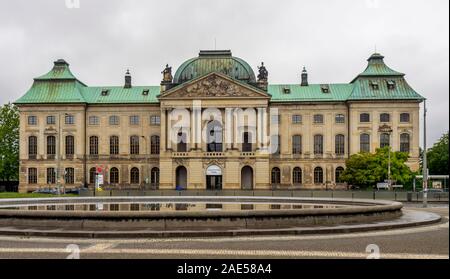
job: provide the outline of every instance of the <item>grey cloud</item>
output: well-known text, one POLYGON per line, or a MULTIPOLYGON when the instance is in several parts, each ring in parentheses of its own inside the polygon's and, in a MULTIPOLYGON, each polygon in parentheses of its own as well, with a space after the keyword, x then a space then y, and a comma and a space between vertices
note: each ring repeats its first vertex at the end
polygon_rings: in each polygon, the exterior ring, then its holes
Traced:
POLYGON ((233 53, 249 62, 255 68, 263 60, 267 65, 272 83, 298 83, 301 68, 304 64, 309 70, 311 82, 348 82, 366 67, 366 58, 373 52, 376 45, 379 52, 386 56, 386 63, 396 70, 406 73, 408 82, 420 93, 428 99, 429 115, 429 143, 434 142, 448 127, 449 87, 448 0, 345 0, 291 1, 231 0, 224 1, 198 0, 159 1, 80 0, 81 9, 67 9, 64 0, 0 0, 0 103, 17 100, 31 85, 32 78, 47 72, 56 58, 65 58, 71 65, 71 69, 78 78, 89 85, 114 85, 122 83, 125 70, 130 67, 135 84, 159 84, 161 68, 168 62, 176 69, 184 60, 197 55, 199 49, 212 49, 216 40, 218 49, 232 49, 233 53))

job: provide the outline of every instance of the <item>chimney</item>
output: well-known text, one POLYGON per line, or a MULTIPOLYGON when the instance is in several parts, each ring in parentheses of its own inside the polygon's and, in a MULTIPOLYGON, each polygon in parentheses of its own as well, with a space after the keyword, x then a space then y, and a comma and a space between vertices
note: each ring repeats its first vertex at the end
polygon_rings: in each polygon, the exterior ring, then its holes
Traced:
POLYGON ((132 87, 131 78, 132 80, 130 73, 128 69, 125 75, 125 83, 124 88, 130 88, 132 87))
POLYGON ((305 67, 304 66, 302 71, 301 78, 301 86, 308 86, 308 74, 305 67))

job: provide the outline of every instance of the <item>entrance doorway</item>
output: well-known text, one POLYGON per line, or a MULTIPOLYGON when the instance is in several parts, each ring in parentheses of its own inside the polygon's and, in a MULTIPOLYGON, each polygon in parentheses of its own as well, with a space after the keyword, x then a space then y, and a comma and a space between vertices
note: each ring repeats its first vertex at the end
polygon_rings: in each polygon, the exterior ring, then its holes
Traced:
POLYGON ((179 189, 187 189, 187 171, 185 167, 183 166, 179 166, 176 170, 176 188, 179 189))
POLYGON ((246 166, 242 168, 241 173, 241 188, 244 190, 252 190, 253 188, 253 170, 250 166, 246 166))
POLYGON ((206 186, 207 190, 221 190, 222 188, 222 172, 221 168, 215 165, 212 165, 207 168, 206 173, 206 186))

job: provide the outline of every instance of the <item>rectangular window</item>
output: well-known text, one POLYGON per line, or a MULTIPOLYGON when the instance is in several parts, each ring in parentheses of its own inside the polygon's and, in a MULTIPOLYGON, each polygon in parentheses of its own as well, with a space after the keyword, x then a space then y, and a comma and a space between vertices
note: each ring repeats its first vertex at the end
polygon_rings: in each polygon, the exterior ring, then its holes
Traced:
POLYGON ((130 117, 130 125, 139 125, 140 120, 139 116, 135 115, 131 116, 130 117))
POLYGON ((28 125, 33 125, 31 126, 37 125, 37 116, 28 116, 28 125))
POLYGON ((370 114, 366 113, 361 113, 360 116, 360 122, 370 122, 370 114))
POLYGON ((56 173, 55 168, 47 168, 47 184, 55 184, 56 182, 56 173))
POLYGON ((70 125, 76 124, 75 123, 75 116, 73 115, 66 115, 65 118, 65 124, 70 125))
POLYGON ((28 171, 28 184, 37 184, 37 168, 29 168, 28 171))
POLYGON ((54 116, 47 116, 47 124, 50 125, 55 125, 56 123, 56 117, 54 116))
POLYGON ((119 125, 120 123, 120 117, 118 116, 113 115, 115 116, 110 116, 109 119, 109 125, 119 125))
POLYGON ((324 120, 323 119, 323 115, 321 114, 317 114, 313 116, 313 117, 314 124, 323 124, 324 120))
POLYGON ((292 153, 297 155, 302 154, 302 139, 300 135, 295 135, 294 137, 293 135, 292 149, 292 153))
POLYGON ((74 184, 74 168, 66 168, 65 171, 65 183, 68 184, 74 184))
POLYGON ((380 122, 390 122, 390 114, 386 113, 382 113, 381 115, 380 113, 380 122))
POLYGON ((75 141, 75 140, 74 136, 66 136, 65 141, 65 154, 69 156, 74 155, 75 141))
POLYGON ((400 116, 400 122, 405 123, 409 123, 410 121, 410 114, 408 113, 401 113, 400 116))
POLYGON ((153 125, 160 125, 160 116, 151 116, 150 119, 150 124, 153 125))
POLYGON ((100 124, 100 120, 98 116, 90 116, 89 119, 89 125, 98 125, 100 124))
POLYGON ((292 118, 292 123, 295 124, 301 124, 302 122, 302 116, 300 115, 293 115, 292 118))
POLYGON ((345 116, 342 114, 337 114, 335 117, 335 121, 337 124, 341 124, 345 123, 345 116))
POLYGON ((315 135, 314 138, 314 154, 318 155, 323 154, 323 136, 321 135, 315 135))

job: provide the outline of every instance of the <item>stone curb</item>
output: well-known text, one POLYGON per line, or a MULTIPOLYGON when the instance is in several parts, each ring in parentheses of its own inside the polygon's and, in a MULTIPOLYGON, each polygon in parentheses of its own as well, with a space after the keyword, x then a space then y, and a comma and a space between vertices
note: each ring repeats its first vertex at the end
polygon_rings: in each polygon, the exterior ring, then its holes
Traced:
POLYGON ((0 235, 7 236, 47 237, 76 238, 94 238, 98 239, 125 238, 170 238, 193 237, 227 237, 250 236, 285 235, 303 235, 351 233, 397 229, 411 227, 424 226, 438 223, 442 221, 442 217, 436 214, 428 214, 433 215, 433 219, 404 223, 406 222, 382 224, 350 225, 346 226, 319 228, 305 228, 283 229, 255 230, 238 230, 216 231, 177 231, 155 232, 139 231, 129 232, 123 231, 119 232, 105 231, 56 231, 52 230, 48 231, 34 230, 16 230, 12 229, 8 230, 0 229, 0 235))

